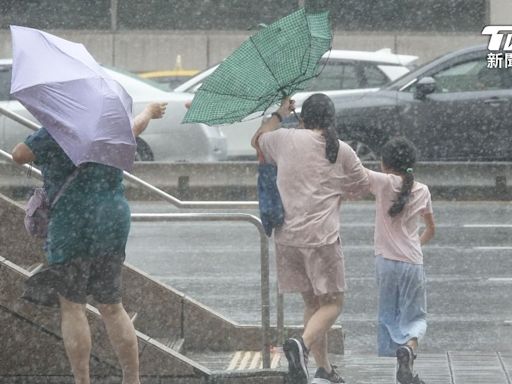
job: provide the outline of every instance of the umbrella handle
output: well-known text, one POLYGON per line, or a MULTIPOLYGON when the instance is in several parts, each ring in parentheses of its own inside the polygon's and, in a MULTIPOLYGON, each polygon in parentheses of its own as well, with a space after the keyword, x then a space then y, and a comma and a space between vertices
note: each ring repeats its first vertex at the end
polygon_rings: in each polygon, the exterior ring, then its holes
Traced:
MULTIPOLYGON (((295 110, 295 107, 291 112, 297 120, 299 122, 301 121, 300 117, 297 114, 295 110)), ((283 100, 285 98, 289 96, 283 91, 285 90, 281 89, 281 93, 283 97, 282 96, 283 100)))

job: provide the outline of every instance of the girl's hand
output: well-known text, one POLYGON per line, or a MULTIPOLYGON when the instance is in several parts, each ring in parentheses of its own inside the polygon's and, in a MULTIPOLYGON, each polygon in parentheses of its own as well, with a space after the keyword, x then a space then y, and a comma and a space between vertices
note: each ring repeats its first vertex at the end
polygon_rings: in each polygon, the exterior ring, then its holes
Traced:
POLYGON ((434 218, 432 213, 428 213, 423 215, 423 219, 425 224, 425 228, 420 236, 420 243, 422 246, 429 242, 434 236, 435 234, 435 227, 434 218))

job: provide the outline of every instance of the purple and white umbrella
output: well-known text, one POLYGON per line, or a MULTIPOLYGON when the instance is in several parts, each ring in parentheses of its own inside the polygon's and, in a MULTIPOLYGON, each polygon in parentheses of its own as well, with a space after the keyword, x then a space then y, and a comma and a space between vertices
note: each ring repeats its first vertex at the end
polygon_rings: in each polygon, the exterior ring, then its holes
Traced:
POLYGON ((127 170, 132 170, 136 149, 136 143, 132 131, 132 99, 119 83, 112 79, 93 58, 82 44, 74 43, 36 29, 17 26, 11 26, 13 49, 13 62, 11 92, 12 96, 21 102, 47 130, 76 165, 87 162, 96 162, 127 170))

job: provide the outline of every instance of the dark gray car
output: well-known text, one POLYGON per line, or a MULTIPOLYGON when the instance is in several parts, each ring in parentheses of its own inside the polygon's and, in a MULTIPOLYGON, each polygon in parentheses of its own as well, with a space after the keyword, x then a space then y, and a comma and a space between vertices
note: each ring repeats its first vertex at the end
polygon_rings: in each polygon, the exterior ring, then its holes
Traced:
POLYGON ((409 73, 376 92, 353 96, 332 96, 337 112, 337 131, 340 139, 351 143, 362 159, 378 159, 379 148, 392 136, 402 135, 414 142, 418 148, 419 160, 477 161, 484 160, 512 161, 512 67, 488 68, 487 46, 478 46, 464 49, 447 54, 409 73))

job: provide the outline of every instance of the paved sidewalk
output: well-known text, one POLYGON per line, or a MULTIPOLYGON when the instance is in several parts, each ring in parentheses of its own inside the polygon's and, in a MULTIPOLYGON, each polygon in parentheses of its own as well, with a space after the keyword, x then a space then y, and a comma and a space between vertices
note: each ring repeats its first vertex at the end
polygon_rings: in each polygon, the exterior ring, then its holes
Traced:
MULTIPOLYGON (((512 353, 491 353, 463 352, 447 352, 443 354, 426 354, 420 355, 415 363, 415 370, 427 384, 512 384, 512 353)), ((395 384, 396 359, 378 357, 371 355, 349 354, 343 355, 331 355, 332 363, 338 366, 338 370, 344 378, 347 384, 395 384)), ((235 357, 233 353, 219 353, 211 352, 204 354, 194 354, 190 356, 209 368, 219 374, 238 371, 243 375, 236 380, 230 379, 230 383, 266 383, 284 383, 286 378, 277 376, 258 379, 255 377, 263 372, 258 370, 261 360, 257 361, 258 351, 246 352, 240 352, 240 359, 235 357), (236 358, 240 362, 234 365, 236 358)), ((5 384, 73 384, 72 376, 30 376, 10 377, 0 376, 0 383, 5 384)), ((204 383, 201 379, 145 377, 142 382, 147 384, 204 383)), ((120 383, 121 377, 95 377, 92 382, 98 384, 111 384, 120 383)), ((280 359, 274 355, 273 368, 284 373, 287 368, 287 362, 283 355, 280 359)), ((310 363, 310 376, 314 375, 315 367, 310 363)), ((223 383, 222 378, 218 378, 214 383, 223 383)))
MULTIPOLYGON (((512 384, 512 353, 488 352, 475 352, 461 351, 459 352, 448 352, 441 354, 420 354, 415 362, 415 370, 426 384, 512 384)), ((338 366, 338 370, 344 378, 348 384, 395 384, 396 359, 371 355, 352 354, 349 352, 344 355, 331 355, 332 363, 338 366)), ((242 371, 249 372, 254 369, 261 367, 261 354, 255 351, 251 352, 240 352, 234 354, 230 353, 213 353, 192 355, 191 357, 214 371, 242 371)), ((279 353, 272 356, 272 368, 284 371, 288 368, 285 356, 279 353)), ((309 370, 312 378, 316 369, 311 355, 309 370)))
MULTIPOLYGON (((448 352, 444 354, 420 354, 415 362, 415 370, 427 384, 511 384, 512 368, 512 354, 466 352, 448 352)), ((340 371, 348 384, 354 383, 361 384, 383 384, 395 383, 396 358, 381 358, 374 356, 367 356, 347 354, 343 356, 333 356, 334 363, 340 367, 340 371)), ((310 373, 314 374, 313 368, 310 373)))

